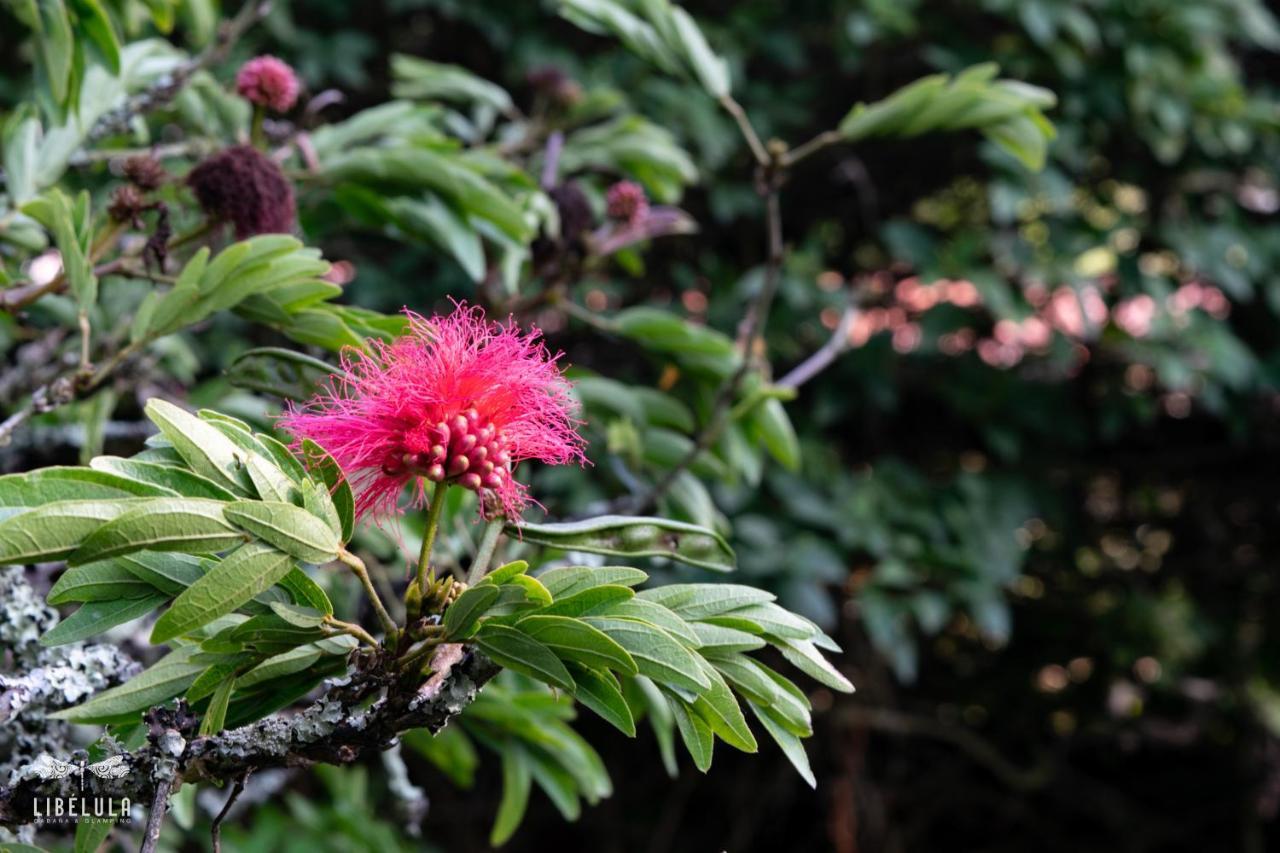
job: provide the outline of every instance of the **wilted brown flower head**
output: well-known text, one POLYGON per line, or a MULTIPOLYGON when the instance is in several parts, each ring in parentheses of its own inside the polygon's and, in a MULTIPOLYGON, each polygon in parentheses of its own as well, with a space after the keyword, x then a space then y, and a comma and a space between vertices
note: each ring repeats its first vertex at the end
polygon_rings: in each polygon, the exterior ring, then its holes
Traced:
POLYGON ((156 158, 148 154, 132 155, 124 161, 122 169, 123 177, 142 191, 152 191, 163 185, 169 179, 169 174, 161 162, 156 158))
POLYGON ((238 240, 264 233, 287 233, 294 229, 296 210, 292 187, 276 163, 252 147, 241 145, 228 148, 208 158, 189 173, 187 181, 204 211, 211 217, 232 222, 238 240))

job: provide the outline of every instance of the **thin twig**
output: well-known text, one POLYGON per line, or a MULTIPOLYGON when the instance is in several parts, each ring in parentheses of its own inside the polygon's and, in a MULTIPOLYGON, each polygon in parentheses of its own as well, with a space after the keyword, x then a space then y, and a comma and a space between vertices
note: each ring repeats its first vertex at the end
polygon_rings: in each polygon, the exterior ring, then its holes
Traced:
POLYGON ((416 570, 416 582, 424 598, 427 591, 428 581, 428 570, 446 494, 447 482, 441 481, 436 484, 431 495, 421 549, 416 570))
POLYGON ((770 157, 741 105, 730 95, 726 94, 719 99, 721 106, 733 117, 749 147, 756 162, 759 166, 766 166, 770 161, 770 157))
POLYGON ((739 325, 738 340, 742 358, 734 373, 722 384, 716 395, 707 422, 695 438, 694 446, 645 493, 620 503, 625 512, 642 512, 664 496, 681 474, 718 440, 729 419, 730 410, 743 381, 752 368, 756 338, 763 331, 780 282, 783 247, 781 213, 778 186, 776 180, 770 182, 766 195, 768 250, 763 283, 739 325))
POLYGON ((90 144, 110 135, 125 131, 133 119, 166 105, 183 89, 196 73, 223 60, 238 41, 251 27, 267 15, 271 7, 270 0, 248 0, 235 17, 223 26, 212 44, 199 54, 176 68, 172 72, 129 99, 121 106, 104 114, 92 127, 85 139, 90 144))
POLYGON ((354 636, 374 648, 379 648, 378 641, 360 625, 340 620, 332 616, 325 616, 323 624, 336 631, 354 636))
POLYGON ((796 389, 813 378, 833 363, 839 355, 851 348, 852 344, 850 336, 859 312, 855 299, 851 290, 849 302, 829 340, 819 349, 773 384, 778 388, 796 389))
POLYGON ((173 775, 166 775, 158 782, 146 824, 140 853, 154 853, 159 840, 165 816, 168 809, 168 799, 174 783, 173 775))
POLYGON ((338 559, 352 569, 353 573, 358 577, 369 599, 384 630, 389 634, 397 628, 395 620, 391 617, 372 582, 368 569, 362 560, 344 548, 339 550, 338 559))
POLYGON ((247 771, 237 779, 223 807, 214 819, 211 827, 212 853, 221 853, 221 844, 220 833, 222 824, 244 789, 248 777, 252 771, 247 771))
POLYGON ((842 141, 843 137, 837 130, 830 130, 820 134, 791 150, 784 156, 783 163, 786 167, 790 167, 811 155, 831 145, 842 141))

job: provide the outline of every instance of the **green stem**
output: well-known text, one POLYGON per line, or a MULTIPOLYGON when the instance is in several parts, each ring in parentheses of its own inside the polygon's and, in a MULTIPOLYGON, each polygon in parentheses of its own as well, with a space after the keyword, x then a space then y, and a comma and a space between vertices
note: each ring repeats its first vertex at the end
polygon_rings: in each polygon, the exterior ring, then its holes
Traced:
POLYGON ((339 560, 349 566, 361 582, 374 608, 380 623, 385 631, 389 634, 397 629, 397 625, 386 609, 372 582, 367 568, 361 559, 342 548, 337 555, 339 560))
POLYGON ((438 637, 429 637, 402 658, 396 665, 401 672, 409 671, 432 653, 436 647, 444 642, 444 636, 438 637))
POLYGON ((250 134, 250 142, 256 146, 260 146, 264 141, 263 125, 265 116, 265 110, 262 105, 258 104, 254 106, 252 118, 250 134))
POLYGON ((339 633, 349 634, 356 637, 371 646, 375 648, 379 647, 377 640, 359 625, 343 621, 331 616, 325 616, 324 624, 339 633))
POLYGON ((425 597, 427 590, 428 580, 427 573, 431 555, 436 538, 443 508, 447 483, 439 482, 434 488, 430 501, 420 554, 418 560, 416 580, 421 594, 425 597))
POLYGON ((496 519, 488 522, 486 526, 474 560, 470 568, 467 579, 468 585, 473 585, 480 581, 488 571, 489 565, 496 550, 497 544, 505 525, 503 519, 496 519))

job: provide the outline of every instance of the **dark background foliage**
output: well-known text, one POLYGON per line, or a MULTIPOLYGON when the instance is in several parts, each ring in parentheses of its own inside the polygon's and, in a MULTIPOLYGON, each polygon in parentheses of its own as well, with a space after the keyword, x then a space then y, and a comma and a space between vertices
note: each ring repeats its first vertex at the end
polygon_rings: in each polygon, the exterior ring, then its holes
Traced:
MULTIPOLYGON (((833 702, 809 747, 820 783, 816 794, 797 786, 779 756, 721 756, 706 780, 687 767, 675 782, 602 725, 582 724, 614 772, 617 796, 567 826, 548 809, 534 811, 512 847, 534 850, 556 841, 603 850, 722 849, 1263 849, 1273 828, 1280 753, 1273 731, 1276 484, 1274 375, 1277 301, 1274 160, 1276 154, 1275 23, 1258 3, 1086 2, 694 2, 687 6, 733 63, 743 102, 764 133, 799 141, 835 123, 855 100, 875 98, 924 73, 995 59, 1006 74, 1054 89, 1058 135, 1047 171, 1031 176, 972 137, 943 136, 825 151, 786 188, 784 218, 793 255, 770 338, 785 364, 826 338, 816 318, 841 298, 813 285, 823 269, 853 279, 886 268, 978 282, 989 303, 1017 316, 1027 284, 1080 282, 1078 256, 1096 246, 1122 246, 1112 264, 1116 294, 1161 293, 1162 280, 1197 276, 1228 291, 1234 310, 1214 327, 1135 339, 1106 327, 1089 344, 1092 357, 1078 370, 1062 369, 1058 351, 1006 369, 924 348, 902 355, 880 334, 803 390, 792 411, 807 450, 802 478, 769 471, 759 494, 720 492, 735 518, 746 570, 816 616, 834 620, 859 694, 833 702), (1117 185, 1141 189, 1141 205, 1117 206, 1117 185)), ((316 86, 341 85, 354 106, 386 97, 385 54, 397 50, 464 65, 527 95, 525 72, 552 63, 587 83, 606 81, 689 146, 709 177, 683 203, 705 227, 698 238, 664 242, 645 258, 643 273, 587 282, 615 306, 647 302, 707 306, 707 321, 731 331, 747 272, 761 261, 749 166, 728 120, 680 84, 655 76, 637 60, 525 3, 445 3, 295 4, 272 36, 316 86)), ((366 263, 367 244, 347 247, 363 273, 359 297, 383 308, 459 292, 428 258, 399 249, 389 262, 366 263)), ((475 795, 435 785, 428 834, 449 850, 476 847, 488 816, 475 795)), ((576 363, 652 380, 659 367, 575 327, 554 335, 576 363)), ((991 321, 971 315, 928 318, 925 335, 991 321)))

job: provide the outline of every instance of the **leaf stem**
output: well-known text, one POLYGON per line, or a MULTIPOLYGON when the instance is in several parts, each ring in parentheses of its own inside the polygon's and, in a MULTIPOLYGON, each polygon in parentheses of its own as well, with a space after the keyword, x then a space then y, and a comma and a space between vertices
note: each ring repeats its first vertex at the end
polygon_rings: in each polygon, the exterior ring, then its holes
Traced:
POLYGON ((447 487, 447 482, 440 482, 435 485, 430 501, 421 549, 418 560, 416 581, 423 596, 427 593, 428 578, 427 573, 431 555, 434 545, 444 504, 444 498, 447 487))
POLYGON ((387 611, 371 580, 368 570, 362 560, 344 548, 339 550, 338 559, 350 567, 360 580, 373 606, 379 621, 384 629, 389 634, 397 628, 397 624, 387 611))
POLYGON ((340 633, 349 634, 356 637, 374 648, 381 647, 377 640, 362 627, 360 625, 340 620, 332 616, 326 616, 323 624, 336 630, 340 633))
POLYGON ((488 571, 490 563, 496 550, 497 544, 505 525, 504 519, 499 518, 489 521, 486 526, 475 557, 468 573, 467 580, 468 585, 473 585, 481 580, 488 571))

